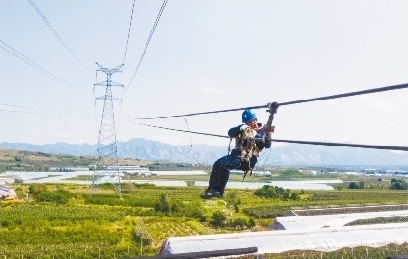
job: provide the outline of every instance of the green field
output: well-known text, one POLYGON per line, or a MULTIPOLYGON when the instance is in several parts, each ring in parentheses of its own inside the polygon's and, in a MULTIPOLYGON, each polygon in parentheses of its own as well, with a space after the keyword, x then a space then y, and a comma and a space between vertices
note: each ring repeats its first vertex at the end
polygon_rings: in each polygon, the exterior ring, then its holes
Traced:
POLYGON ((95 195, 89 196, 89 186, 45 184, 41 185, 17 185, 13 186, 20 197, 29 198, 19 203, 2 203, 1 210, 0 234, 1 238, 0 258, 116 258, 157 254, 161 242, 167 237, 238 232, 245 230, 258 231, 266 230, 276 216, 280 216, 292 208, 299 208, 399 203, 407 203, 407 191, 387 190, 376 189, 321 191, 291 191, 273 198, 265 198, 258 196, 252 190, 227 190, 223 199, 201 200, 199 195, 204 189, 195 187, 156 187, 150 184, 141 185, 125 183, 122 187, 122 200, 115 194, 111 185, 103 184, 95 195), (218 213, 226 216, 222 222, 217 222, 213 215, 218 213))

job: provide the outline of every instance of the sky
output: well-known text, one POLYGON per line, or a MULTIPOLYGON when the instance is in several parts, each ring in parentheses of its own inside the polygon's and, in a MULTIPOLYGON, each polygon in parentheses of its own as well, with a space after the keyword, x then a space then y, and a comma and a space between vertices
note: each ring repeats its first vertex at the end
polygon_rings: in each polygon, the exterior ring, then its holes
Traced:
MULTIPOLYGON (((363 1, 346 0, 224 1, 193 1, 169 0, 154 31, 153 27, 164 1, 63 0, 55 1, 31 0, 0 0, 0 142, 18 142, 34 144, 49 144, 64 142, 72 144, 97 144, 103 103, 94 99, 104 94, 105 87, 93 85, 106 80, 106 74, 97 71, 96 62, 107 68, 114 68, 124 63, 123 72, 112 74, 112 80, 124 86, 113 88, 113 94, 118 100, 114 101, 115 130, 119 141, 141 138, 176 145, 203 144, 215 146, 228 146, 228 139, 171 131, 143 126, 142 123, 171 128, 223 135, 227 135, 228 129, 241 124, 241 111, 171 119, 137 120, 131 118, 179 115, 264 105, 274 101, 281 102, 325 96, 399 84, 408 83, 408 1, 387 0, 363 1), (138 65, 145 48, 145 54, 137 71, 138 65), (47 23, 43 20, 34 7, 41 12, 47 23), (146 48, 146 42, 153 31, 152 36, 146 48)), ((275 131, 272 138, 293 140, 343 142, 360 144, 408 146, 408 89, 392 91, 340 99, 281 106, 274 118, 275 131)), ((265 109, 256 109, 258 120, 265 123, 269 117, 265 109)))

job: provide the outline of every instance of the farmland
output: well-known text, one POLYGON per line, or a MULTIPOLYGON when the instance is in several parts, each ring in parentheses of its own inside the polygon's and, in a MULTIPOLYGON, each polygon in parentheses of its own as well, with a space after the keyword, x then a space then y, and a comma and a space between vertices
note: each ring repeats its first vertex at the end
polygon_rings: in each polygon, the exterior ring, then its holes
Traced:
POLYGON ((15 189, 20 198, 26 197, 21 203, 1 204, 2 217, 0 225, 1 245, 0 256, 7 258, 116 258, 143 255, 152 255, 156 254, 163 239, 173 236, 185 236, 246 231, 261 231, 266 229, 276 216, 280 216, 292 208, 298 208, 359 205, 370 204, 407 203, 407 191, 369 189, 357 190, 313 191, 292 191, 285 195, 269 198, 255 195, 255 191, 243 190, 227 190, 224 199, 202 200, 198 197, 203 188, 191 187, 159 187, 149 184, 134 184, 126 183, 122 186, 123 194, 120 200, 110 184, 101 185, 97 193, 92 196, 89 193, 89 186, 54 184, 32 185, 14 185, 15 189), (213 215, 224 214, 226 218, 219 223, 213 215))

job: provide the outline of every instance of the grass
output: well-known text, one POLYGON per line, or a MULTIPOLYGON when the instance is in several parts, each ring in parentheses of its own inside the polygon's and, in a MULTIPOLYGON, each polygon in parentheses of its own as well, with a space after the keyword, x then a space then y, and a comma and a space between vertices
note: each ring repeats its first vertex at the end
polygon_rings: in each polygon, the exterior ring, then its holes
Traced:
MULTIPOLYGON (((157 253, 162 241, 170 236, 186 236, 210 234, 240 232, 240 229, 230 226, 226 226, 219 229, 210 225, 211 217, 214 212, 221 211, 226 215, 228 222, 238 218, 255 219, 256 225, 251 231, 261 231, 266 229, 276 216, 280 216, 293 207, 320 207, 337 205, 378 203, 383 204, 394 202, 407 203, 406 191, 379 190, 333 191, 321 191, 305 192, 304 196, 314 198, 310 200, 288 200, 260 198, 254 195, 253 191, 238 189, 234 190, 228 189, 224 199, 200 200, 199 195, 203 188, 191 187, 136 187, 124 194, 121 201, 112 189, 100 189, 90 200, 89 191, 89 186, 56 184, 47 184, 47 189, 52 192, 58 190, 67 190, 73 194, 73 198, 65 205, 59 205, 35 202, 35 197, 29 195, 30 202, 15 204, 1 205, 2 215, 0 226, 0 234, 3 238, 0 253, 0 257, 21 257, 22 250, 25 258, 36 258, 35 252, 46 248, 42 258, 55 254, 62 258, 97 258, 100 249, 103 258, 124 257, 153 254, 157 253), (202 207, 203 219, 177 214, 168 216, 154 212, 153 206, 163 192, 167 194, 170 202, 180 202, 186 205, 191 204, 197 204, 202 207), (240 201, 238 213, 233 207, 227 203, 229 193, 233 193, 240 201), (140 235, 134 235, 135 230, 145 237, 141 240, 140 235), (93 199, 99 200, 100 204, 92 204, 93 199)), ((23 184, 12 186, 19 189, 22 195, 28 192, 28 186, 23 184)))

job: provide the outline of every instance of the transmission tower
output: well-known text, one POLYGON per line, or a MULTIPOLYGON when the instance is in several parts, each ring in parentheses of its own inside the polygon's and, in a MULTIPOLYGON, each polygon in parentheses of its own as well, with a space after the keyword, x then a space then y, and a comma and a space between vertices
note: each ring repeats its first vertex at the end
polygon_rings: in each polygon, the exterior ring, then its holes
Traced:
POLYGON ((112 87, 115 86, 122 87, 124 86, 111 80, 112 75, 117 72, 121 72, 121 68, 123 64, 111 69, 107 69, 96 62, 96 63, 100 69, 96 71, 102 71, 108 76, 106 81, 94 84, 94 93, 95 91, 95 86, 102 86, 106 87, 105 95, 94 99, 99 100, 103 100, 103 107, 98 138, 97 156, 92 181, 91 193, 94 194, 98 186, 102 181, 113 183, 115 190, 121 198, 121 180, 119 172, 118 158, 117 153, 117 148, 113 102, 115 100, 120 100, 112 96, 112 87))

